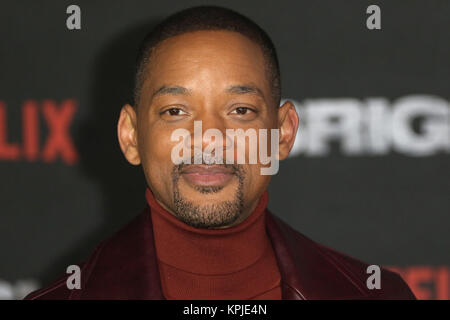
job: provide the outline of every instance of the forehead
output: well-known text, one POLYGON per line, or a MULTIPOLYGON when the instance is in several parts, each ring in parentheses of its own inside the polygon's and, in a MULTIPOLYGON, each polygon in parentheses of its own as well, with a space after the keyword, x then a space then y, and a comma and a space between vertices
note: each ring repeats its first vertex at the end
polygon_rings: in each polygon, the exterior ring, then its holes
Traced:
POLYGON ((167 84, 174 84, 191 86, 195 90, 196 86, 224 87, 234 83, 254 83, 264 90, 268 89, 264 57, 259 45, 239 33, 219 30, 221 31, 199 31, 187 33, 166 39, 155 47, 146 71, 146 80, 143 87, 155 87, 167 84))

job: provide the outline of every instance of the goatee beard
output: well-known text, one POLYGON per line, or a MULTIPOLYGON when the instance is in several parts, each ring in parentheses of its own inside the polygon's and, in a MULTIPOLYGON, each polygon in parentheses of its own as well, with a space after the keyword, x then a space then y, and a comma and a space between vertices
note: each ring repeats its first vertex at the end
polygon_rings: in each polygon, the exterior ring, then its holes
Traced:
MULTIPOLYGON (((173 192, 174 206, 174 213, 178 219, 191 226, 196 228, 211 229, 219 228, 228 226, 235 222, 242 213, 243 207, 243 186, 244 178, 242 166, 231 164, 233 165, 225 164, 223 165, 233 169, 235 174, 238 179, 238 185, 235 194, 234 199, 230 201, 222 201, 217 203, 202 205, 197 205, 189 201, 180 194, 178 184, 180 176, 180 172, 184 164, 174 166, 172 173, 172 181, 174 188, 173 192)), ((221 186, 196 186, 195 189, 202 194, 208 194, 220 192, 224 188, 221 186)))

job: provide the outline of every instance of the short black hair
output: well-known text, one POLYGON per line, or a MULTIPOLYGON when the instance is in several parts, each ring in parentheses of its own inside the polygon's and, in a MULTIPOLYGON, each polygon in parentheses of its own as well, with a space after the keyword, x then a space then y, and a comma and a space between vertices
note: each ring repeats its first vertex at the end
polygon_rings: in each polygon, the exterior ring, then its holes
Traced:
POLYGON ((266 32, 258 25, 247 17, 233 10, 216 6, 198 6, 185 9, 169 16, 155 27, 151 32, 146 35, 140 46, 136 62, 135 71, 134 104, 137 107, 142 86, 145 79, 145 71, 155 47, 162 41, 175 36, 190 32, 208 30, 222 30, 240 33, 260 46, 264 56, 267 75, 271 86, 273 98, 278 107, 281 97, 281 86, 279 62, 274 44, 266 32))

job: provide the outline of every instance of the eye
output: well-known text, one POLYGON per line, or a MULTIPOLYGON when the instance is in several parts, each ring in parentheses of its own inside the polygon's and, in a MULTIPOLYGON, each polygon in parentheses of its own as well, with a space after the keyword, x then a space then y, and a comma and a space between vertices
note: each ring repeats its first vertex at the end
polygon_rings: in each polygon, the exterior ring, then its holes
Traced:
POLYGON ((242 107, 238 107, 231 112, 231 114, 245 115, 250 113, 253 112, 253 113, 256 112, 252 109, 247 107, 241 106, 242 107))
POLYGON ((179 108, 175 108, 175 107, 166 110, 160 113, 162 114, 166 114, 172 116, 177 116, 187 114, 186 112, 179 108))

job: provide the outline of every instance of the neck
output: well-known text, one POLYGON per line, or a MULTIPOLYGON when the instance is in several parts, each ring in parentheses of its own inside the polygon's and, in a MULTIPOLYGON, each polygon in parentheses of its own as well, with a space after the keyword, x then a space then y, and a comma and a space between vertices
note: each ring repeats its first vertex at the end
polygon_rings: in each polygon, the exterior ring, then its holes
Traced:
POLYGON ((190 226, 181 221, 161 206, 151 191, 146 189, 146 198, 151 210, 154 228, 155 244, 159 260, 164 263, 189 272, 200 274, 224 274, 233 272, 251 265, 259 259, 270 242, 265 230, 265 211, 268 201, 268 195, 265 191, 249 215, 233 225, 229 227, 218 229, 201 229, 190 226))

